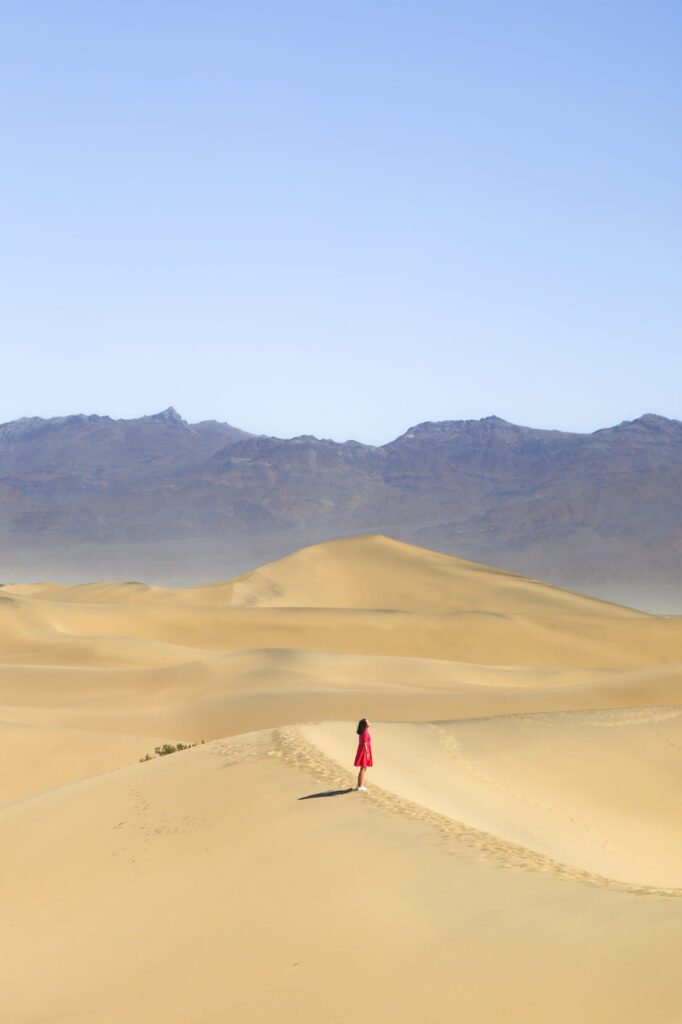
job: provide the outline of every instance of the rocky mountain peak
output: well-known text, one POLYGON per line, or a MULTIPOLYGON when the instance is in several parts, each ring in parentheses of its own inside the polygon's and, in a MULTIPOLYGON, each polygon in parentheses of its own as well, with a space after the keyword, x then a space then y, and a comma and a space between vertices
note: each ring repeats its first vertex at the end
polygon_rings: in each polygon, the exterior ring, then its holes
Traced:
POLYGON ((170 424, 176 424, 185 426, 189 426, 187 422, 177 411, 172 405, 160 412, 144 418, 159 421, 170 424))

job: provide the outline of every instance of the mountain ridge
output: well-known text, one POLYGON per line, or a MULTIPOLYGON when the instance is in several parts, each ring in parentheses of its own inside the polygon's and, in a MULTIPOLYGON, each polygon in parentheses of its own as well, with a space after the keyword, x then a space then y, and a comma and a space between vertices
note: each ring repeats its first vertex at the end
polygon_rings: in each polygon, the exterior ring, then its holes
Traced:
POLYGON ((96 564, 98 575, 143 577, 151 582, 189 582, 234 575, 308 544, 361 533, 382 533, 404 541, 628 603, 626 589, 634 581, 671 592, 682 608, 682 422, 652 413, 586 434, 514 425, 494 415, 478 420, 424 421, 381 446, 304 435, 287 439, 255 434, 212 420, 191 424, 171 407, 131 421, 84 414, 48 419, 28 417, 0 425, 0 579, 91 577, 96 564))
POLYGON ((613 425, 586 432, 536 427, 509 421, 494 414, 476 419, 424 421, 410 426, 403 433, 383 444, 377 445, 351 438, 342 441, 313 434, 303 434, 285 438, 278 435, 255 434, 237 427, 225 421, 211 419, 189 422, 172 405, 158 412, 129 418, 96 413, 77 413, 54 417, 26 416, 0 423, 0 441, 37 429, 48 429, 88 424, 122 424, 155 423, 175 424, 194 430, 205 427, 220 427, 242 437, 257 437, 283 441, 311 440, 342 445, 348 444, 377 449, 383 449, 401 440, 421 435, 478 432, 487 436, 495 430, 509 430, 525 434, 564 436, 572 438, 590 438, 634 428, 652 431, 676 431, 682 434, 682 421, 653 413, 645 413, 633 420, 625 420, 613 425))

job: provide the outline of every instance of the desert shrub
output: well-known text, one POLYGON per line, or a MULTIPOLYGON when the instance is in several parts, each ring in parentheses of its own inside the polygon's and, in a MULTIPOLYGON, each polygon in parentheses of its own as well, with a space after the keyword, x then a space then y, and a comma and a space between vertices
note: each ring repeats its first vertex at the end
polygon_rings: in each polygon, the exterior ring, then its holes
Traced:
POLYGON ((188 749, 192 745, 183 743, 171 744, 167 743, 160 746, 155 747, 155 752, 157 756, 165 756, 181 750, 188 749))
POLYGON ((188 744, 180 743, 174 744, 166 743, 156 747, 154 756, 148 753, 139 759, 140 763, 152 760, 155 757, 165 756, 179 751, 189 749, 196 746, 200 741, 202 745, 205 741, 203 740, 188 744))

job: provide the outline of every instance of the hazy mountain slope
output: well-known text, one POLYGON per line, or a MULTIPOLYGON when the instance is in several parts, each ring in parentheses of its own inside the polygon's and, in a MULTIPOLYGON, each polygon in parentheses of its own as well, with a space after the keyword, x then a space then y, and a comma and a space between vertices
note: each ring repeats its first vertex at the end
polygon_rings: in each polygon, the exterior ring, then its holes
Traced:
POLYGON ((22 420, 0 426, 0 578, 125 576, 175 582, 217 578, 236 573, 309 543, 362 532, 377 532, 627 601, 638 591, 682 600, 682 423, 651 415, 588 435, 524 428, 498 419, 420 424, 383 447, 299 437, 288 440, 251 436, 222 423, 187 424, 173 409, 129 422, 81 415, 54 420, 22 420))

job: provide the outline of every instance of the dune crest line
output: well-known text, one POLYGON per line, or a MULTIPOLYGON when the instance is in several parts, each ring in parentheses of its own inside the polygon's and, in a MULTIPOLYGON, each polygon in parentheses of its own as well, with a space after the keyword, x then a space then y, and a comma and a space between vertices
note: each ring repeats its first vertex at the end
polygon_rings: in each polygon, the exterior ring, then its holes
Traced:
MULTIPOLYGON (((463 843, 480 856, 494 858, 503 868, 519 868, 551 873, 565 879, 639 896, 657 896, 672 899, 682 898, 682 887, 664 887, 629 882, 600 875, 554 859, 546 855, 471 826, 434 811, 377 785, 372 785, 368 794, 373 805, 387 812, 396 813, 433 826, 447 839, 463 843)), ((272 736, 277 745, 277 752, 284 763, 309 773, 316 781, 341 788, 352 784, 353 775, 303 736, 299 726, 287 726, 273 730, 272 736)))

